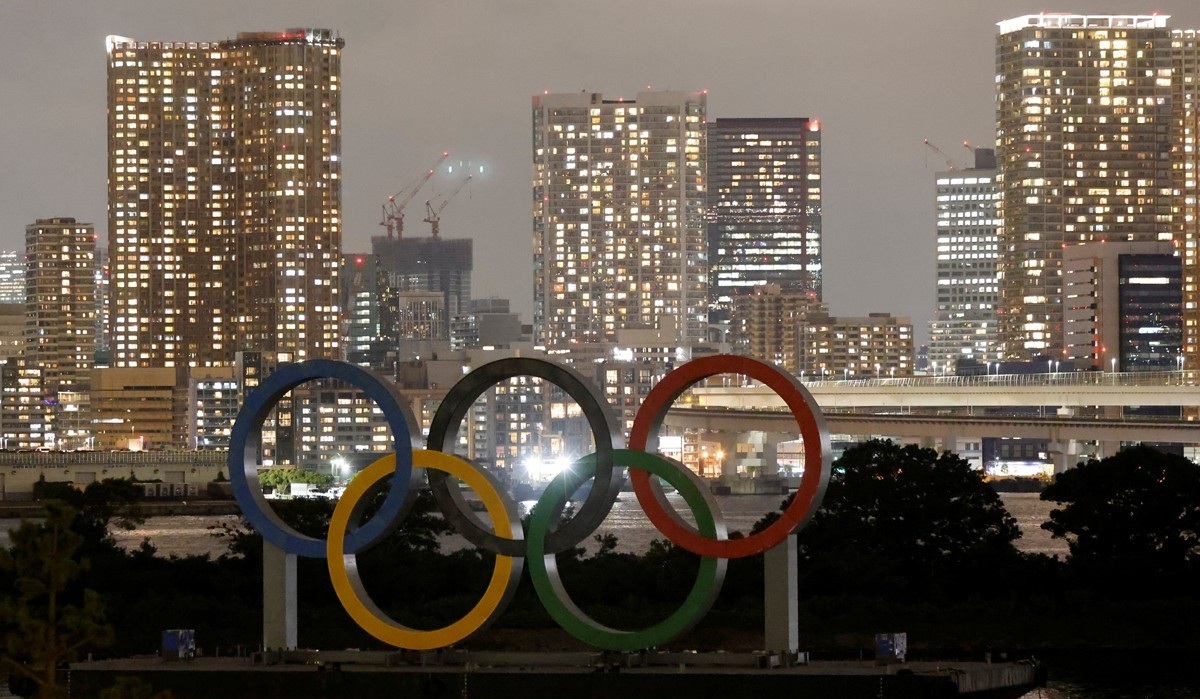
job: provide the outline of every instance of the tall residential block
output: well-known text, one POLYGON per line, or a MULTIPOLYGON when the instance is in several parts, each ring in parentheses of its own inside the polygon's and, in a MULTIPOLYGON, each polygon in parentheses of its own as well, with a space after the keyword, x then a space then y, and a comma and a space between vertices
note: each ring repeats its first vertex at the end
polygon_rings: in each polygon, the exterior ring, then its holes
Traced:
POLYGON ((293 29, 282 32, 240 33, 236 39, 212 42, 150 42, 114 36, 108 38, 109 219, 111 364, 114 368, 204 366, 233 363, 236 351, 286 352, 299 359, 340 357, 339 277, 341 236, 341 55, 344 42, 325 29, 293 29))
POLYGON ((70 218, 40 219, 26 227, 26 246, 24 359, 40 370, 45 401, 52 409, 58 446, 71 449, 87 447, 91 433, 90 384, 96 349, 95 265, 96 237, 93 225, 70 218))
POLYGON ((26 246, 25 303, 26 309, 25 356, 28 361, 41 369, 44 388, 52 397, 62 391, 88 391, 95 350, 95 266, 96 236, 92 223, 78 223, 74 218, 48 218, 26 226, 26 246))
POLYGON ((738 118, 713 120, 707 126, 708 188, 706 212, 710 267, 709 286, 709 308, 715 319, 727 315, 736 297, 764 284, 776 284, 786 289, 813 292, 819 299, 822 292, 822 223, 821 132, 819 120, 805 118, 738 118))
POLYGON ((998 359, 997 349, 996 306, 998 299, 996 268, 999 247, 997 235, 1000 222, 997 213, 999 186, 994 149, 976 149, 973 167, 936 173, 936 310, 930 329, 929 359, 937 368, 952 372, 959 360, 986 362, 998 359))
POLYGON ((23 301, 22 303, 0 303, 0 360, 21 358, 24 353, 26 318, 26 307, 23 301))
POLYGON ((1100 241, 1121 242, 1174 241, 1177 229, 1173 216, 1173 47, 1165 16, 1045 14, 1024 16, 1000 22, 996 45, 997 155, 1002 173, 998 319, 1003 356, 1013 359, 1028 359, 1038 355, 1061 356, 1063 345, 1062 258, 1064 246, 1100 241))
POLYGON ((1200 367, 1200 29, 1176 29, 1171 32, 1173 82, 1173 150, 1172 161, 1176 198, 1172 211, 1179 243, 1182 247, 1184 280, 1183 289, 1183 350, 1188 369, 1200 367))
POLYGON ((534 337, 549 349, 615 339, 618 329, 672 327, 682 342, 703 340, 707 334, 708 251, 704 220, 706 149, 706 92, 641 92, 633 100, 607 99, 600 93, 541 94, 533 98, 533 175, 534 337))

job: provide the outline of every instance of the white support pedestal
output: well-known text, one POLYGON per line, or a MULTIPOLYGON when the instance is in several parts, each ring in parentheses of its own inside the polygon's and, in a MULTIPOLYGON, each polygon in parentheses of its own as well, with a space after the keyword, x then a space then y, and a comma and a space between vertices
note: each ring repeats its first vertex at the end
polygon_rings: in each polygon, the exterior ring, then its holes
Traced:
POLYGON ((263 648, 268 649, 295 649, 297 645, 297 588, 296 555, 289 553, 264 540, 263 545, 263 648))
POLYGON ((784 540, 764 553, 764 599, 765 649, 769 652, 793 653, 799 650, 798 625, 798 558, 796 537, 793 533, 784 540))

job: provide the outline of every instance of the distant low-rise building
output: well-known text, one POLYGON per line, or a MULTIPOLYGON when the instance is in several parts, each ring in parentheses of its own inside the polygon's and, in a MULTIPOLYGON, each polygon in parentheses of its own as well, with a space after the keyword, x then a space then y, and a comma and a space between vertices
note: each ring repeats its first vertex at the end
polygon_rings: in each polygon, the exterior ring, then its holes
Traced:
POLYGON ((814 292, 782 288, 774 283, 756 287, 745 294, 735 297, 730 326, 731 342, 737 352, 783 366, 791 371, 797 371, 797 355, 802 334, 810 315, 827 315, 829 309, 814 292))
POLYGON ((93 412, 92 432, 95 439, 95 448, 103 450, 149 450, 181 447, 182 443, 175 437, 182 432, 182 426, 175 424, 173 402, 177 372, 172 368, 144 368, 110 368, 93 370, 91 376, 91 396, 93 412))
POLYGON ((887 313, 871 313, 866 316, 852 317, 810 316, 801 333, 795 373, 832 378, 911 376, 914 371, 914 352, 912 324, 910 318, 893 316, 887 313))

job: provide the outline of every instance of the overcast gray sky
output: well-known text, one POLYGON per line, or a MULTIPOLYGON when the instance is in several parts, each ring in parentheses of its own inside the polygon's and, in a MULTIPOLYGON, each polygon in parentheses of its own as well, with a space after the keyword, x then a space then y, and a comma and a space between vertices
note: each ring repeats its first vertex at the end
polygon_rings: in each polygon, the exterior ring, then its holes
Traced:
MULTIPOLYGON (((368 251, 386 198, 430 167, 442 151, 485 168, 442 212, 442 236, 475 238, 475 296, 507 296, 527 318, 531 308, 530 101, 533 93, 587 90, 631 97, 640 89, 709 90, 708 118, 807 116, 823 123, 825 296, 835 315, 883 311, 910 316, 922 338, 933 306, 933 174, 947 163, 922 144, 927 138, 960 163, 970 159, 961 142, 990 147, 994 137, 993 91, 995 22, 1037 12, 1169 14, 1172 27, 1200 28, 1200 0, 1157 0, 1152 4, 1115 0, 1078 0, 1058 6, 1027 0, 360 0, 251 0, 155 1, 0 0, 0 154, 0 249, 23 249, 24 226, 39 217, 70 216, 93 223, 106 236, 105 36, 112 33, 147 40, 213 40, 231 37, 240 31, 309 27, 335 28, 346 41, 343 70, 345 252, 368 251)), ((454 186, 449 176, 440 175, 422 196, 454 186)), ((423 226, 415 206, 408 211, 409 228, 423 226)))

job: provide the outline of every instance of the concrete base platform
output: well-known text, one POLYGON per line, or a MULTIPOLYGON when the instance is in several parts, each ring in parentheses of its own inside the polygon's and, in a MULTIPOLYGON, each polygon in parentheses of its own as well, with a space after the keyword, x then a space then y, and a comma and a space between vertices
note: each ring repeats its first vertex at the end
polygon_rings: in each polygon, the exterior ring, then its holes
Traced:
POLYGON ((70 669, 70 697, 93 699, 120 677, 138 677, 158 691, 169 688, 176 699, 305 699, 314 698, 393 699, 398 696, 503 699, 562 696, 578 699, 659 699, 665 696, 685 696, 760 699, 764 696, 822 699, 834 696, 845 699, 970 697, 976 699, 1016 698, 1040 683, 1040 668, 1026 663, 915 663, 880 665, 870 662, 804 662, 804 655, 662 653, 646 654, 557 653, 491 653, 333 652, 295 651, 288 653, 260 653, 251 658, 207 658, 167 662, 157 658, 132 659, 74 663, 70 669))

